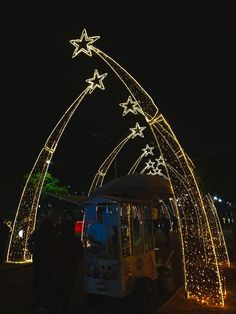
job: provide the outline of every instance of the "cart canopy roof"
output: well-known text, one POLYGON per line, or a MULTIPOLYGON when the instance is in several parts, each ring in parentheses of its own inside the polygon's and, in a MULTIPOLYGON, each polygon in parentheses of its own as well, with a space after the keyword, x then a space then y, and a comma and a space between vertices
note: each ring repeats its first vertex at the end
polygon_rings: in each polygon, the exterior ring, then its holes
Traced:
POLYGON ((162 177, 158 176, 147 175, 141 174, 135 174, 133 175, 123 176, 112 180, 104 184, 104 185, 93 192, 90 197, 91 198, 102 196, 115 199, 118 201, 137 200, 135 201, 148 202, 157 201, 161 199, 166 200, 173 196, 171 190, 170 185, 168 180, 162 177))

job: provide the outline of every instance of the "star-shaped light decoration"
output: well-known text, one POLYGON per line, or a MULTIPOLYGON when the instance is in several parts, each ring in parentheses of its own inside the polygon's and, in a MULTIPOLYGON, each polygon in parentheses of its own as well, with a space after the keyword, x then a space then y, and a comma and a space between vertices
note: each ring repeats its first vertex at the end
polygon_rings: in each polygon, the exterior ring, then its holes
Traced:
POLYGON ((136 137, 137 136, 144 137, 143 133, 142 133, 145 128, 146 130, 146 127, 140 127, 139 123, 137 121, 136 124, 134 128, 128 128, 131 130, 132 134, 132 139, 136 137))
POLYGON ((165 163, 163 158, 160 154, 160 157, 157 159, 155 159, 157 163, 157 168, 160 164, 161 165, 165 166, 165 163))
POLYGON ((151 170, 146 174, 149 175, 155 176, 156 175, 156 171, 152 169, 153 170, 151 170))
POLYGON ((164 174, 163 174, 161 169, 159 168, 157 168, 155 169, 156 175, 163 176, 165 177, 164 174))
POLYGON ((168 178, 163 174, 161 169, 157 168, 154 169, 153 167, 147 174, 150 175, 154 175, 152 176, 157 175, 158 175, 163 177, 168 180, 168 178))
POLYGON ((154 162, 149 159, 148 162, 145 162, 146 166, 145 168, 148 169, 152 168, 154 171, 154 166, 155 162, 154 162))
POLYGON ((139 109, 138 107, 139 105, 137 101, 133 101, 131 96, 130 95, 125 103, 121 103, 118 105, 124 108, 124 110, 122 116, 124 116, 128 114, 130 112, 137 115, 138 113, 138 109, 139 109))
POLYGON ((158 159, 154 159, 156 160, 156 167, 153 167, 153 173, 150 174, 154 175, 158 175, 163 177, 168 180, 167 176, 163 174, 162 169, 158 167, 161 166, 165 166, 165 162, 161 155, 160 156, 158 159))
POLYGON ((70 42, 75 48, 74 52, 73 53, 72 58, 76 57, 78 55, 82 52, 88 55, 88 56, 92 56, 92 54, 91 47, 94 42, 100 38, 100 36, 98 36, 88 37, 86 29, 83 29, 80 39, 74 39, 70 40, 70 42))
POLYGON ((102 83, 103 79, 107 76, 107 73, 102 74, 100 75, 97 70, 98 69, 95 69, 93 77, 86 80, 86 82, 90 84, 90 89, 89 93, 91 94, 96 88, 97 87, 103 90, 105 90, 105 88, 103 82, 102 83))
POLYGON ((147 156, 150 154, 150 155, 154 155, 153 151, 154 147, 150 147, 147 143, 146 146, 146 147, 141 150, 145 152, 142 154, 146 157, 147 156))

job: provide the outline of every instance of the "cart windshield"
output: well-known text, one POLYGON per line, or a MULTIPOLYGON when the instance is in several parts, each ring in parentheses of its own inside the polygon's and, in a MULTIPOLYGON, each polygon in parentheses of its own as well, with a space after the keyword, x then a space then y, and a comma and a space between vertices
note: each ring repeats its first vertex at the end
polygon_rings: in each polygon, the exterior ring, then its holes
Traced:
POLYGON ((107 258, 114 258, 118 256, 118 240, 117 242, 118 234, 117 222, 116 216, 118 215, 115 206, 111 204, 101 204, 96 207, 96 210, 94 216, 89 216, 85 222, 84 235, 86 254, 88 256, 101 256, 107 258))

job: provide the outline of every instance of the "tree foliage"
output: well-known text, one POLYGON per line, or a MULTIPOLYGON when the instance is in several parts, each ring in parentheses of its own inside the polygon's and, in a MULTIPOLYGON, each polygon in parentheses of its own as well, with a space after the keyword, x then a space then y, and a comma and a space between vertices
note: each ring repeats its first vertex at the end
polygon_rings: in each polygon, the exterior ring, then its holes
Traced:
MULTIPOLYGON (((54 177, 48 172, 47 171, 45 178, 44 183, 41 194, 41 199, 45 199, 48 193, 61 194, 68 194, 68 190, 67 187, 63 186, 58 178, 54 177)), ((35 173, 31 178, 30 183, 34 186, 38 183, 40 175, 40 173, 35 173)), ((28 173, 24 175, 24 181, 26 182, 27 179, 29 175, 28 173)))

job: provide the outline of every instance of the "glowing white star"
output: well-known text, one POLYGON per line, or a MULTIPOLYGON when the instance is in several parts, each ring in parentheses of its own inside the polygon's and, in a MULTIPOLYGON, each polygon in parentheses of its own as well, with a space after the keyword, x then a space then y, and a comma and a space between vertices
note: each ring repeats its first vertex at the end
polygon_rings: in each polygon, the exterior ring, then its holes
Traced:
POLYGON ((154 175, 152 176, 156 175, 156 172, 151 170, 146 174, 149 175, 154 175))
POLYGON ((160 164, 161 165, 165 166, 165 163, 161 155, 158 159, 155 159, 157 163, 157 168, 160 164))
POLYGON ((168 179, 163 173, 161 169, 157 168, 155 170, 155 175, 158 175, 163 177, 168 180, 168 179))
POLYGON ((134 128, 129 128, 132 132, 132 139, 136 137, 137 136, 144 137, 143 133, 141 132, 145 129, 147 128, 145 127, 140 127, 139 123, 137 121, 136 124, 134 128))
POLYGON ((154 166, 155 162, 154 162, 149 159, 148 162, 145 162, 146 166, 145 168, 148 169, 153 168, 154 171, 154 166))
POLYGON ((146 146, 144 149, 141 150, 145 152, 143 153, 145 157, 149 155, 150 153, 150 155, 154 155, 153 151, 154 147, 150 147, 147 143, 146 146))
POLYGON ((97 87, 103 90, 105 90, 105 88, 103 82, 102 83, 103 79, 107 76, 107 73, 106 73, 99 75, 98 71, 96 70, 98 69, 95 69, 93 77, 86 80, 90 85, 90 89, 89 93, 91 94, 96 88, 97 87))
POLYGON ((125 103, 121 103, 118 105, 124 108, 124 110, 122 116, 124 116, 130 112, 134 114, 135 114, 139 113, 137 112, 138 108, 137 109, 138 104, 137 101, 133 101, 131 96, 130 95, 125 103))
POLYGON ((70 42, 74 47, 75 45, 75 49, 73 53, 72 58, 76 57, 76 56, 82 52, 88 55, 88 56, 92 56, 91 47, 91 46, 94 42, 100 38, 100 36, 98 36, 88 37, 86 29, 83 29, 80 39, 74 39, 70 40, 70 42))

